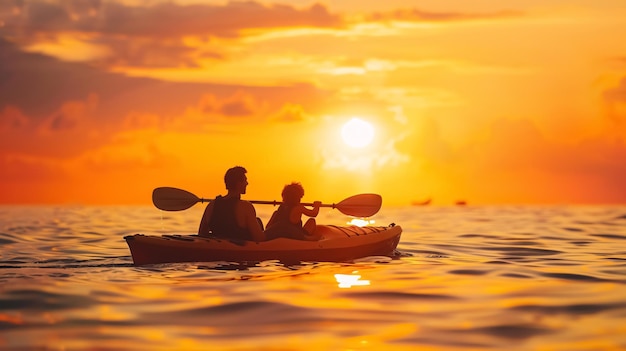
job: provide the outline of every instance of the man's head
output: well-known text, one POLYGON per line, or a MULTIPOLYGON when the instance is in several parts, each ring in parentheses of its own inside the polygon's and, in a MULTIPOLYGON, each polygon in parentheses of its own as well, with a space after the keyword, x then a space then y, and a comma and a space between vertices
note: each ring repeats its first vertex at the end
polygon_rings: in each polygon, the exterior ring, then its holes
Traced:
MULTIPOLYGON (((244 167, 239 166, 235 166, 227 170, 225 174, 224 179, 225 185, 227 190, 233 190, 243 182, 247 185, 247 179, 246 175, 247 171, 244 167)), ((244 188, 244 194, 245 192, 245 186, 244 188)))

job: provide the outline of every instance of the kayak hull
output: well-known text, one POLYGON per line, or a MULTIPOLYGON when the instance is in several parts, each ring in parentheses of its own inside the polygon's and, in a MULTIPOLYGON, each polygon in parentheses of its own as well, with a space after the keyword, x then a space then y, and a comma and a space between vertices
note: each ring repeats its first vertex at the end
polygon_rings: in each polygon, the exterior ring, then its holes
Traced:
POLYGON ((278 260, 285 263, 306 261, 311 262, 325 261, 330 262, 342 262, 370 256, 387 256, 392 255, 399 242, 402 230, 400 226, 392 225, 386 227, 380 226, 367 226, 363 227, 349 226, 318 225, 315 231, 323 236, 319 241, 308 241, 285 238, 279 238, 263 242, 254 242, 248 241, 242 242, 213 238, 205 238, 194 235, 153 235, 135 234, 124 237, 129 247, 135 265, 186 262, 206 262, 219 261, 236 262, 278 260))

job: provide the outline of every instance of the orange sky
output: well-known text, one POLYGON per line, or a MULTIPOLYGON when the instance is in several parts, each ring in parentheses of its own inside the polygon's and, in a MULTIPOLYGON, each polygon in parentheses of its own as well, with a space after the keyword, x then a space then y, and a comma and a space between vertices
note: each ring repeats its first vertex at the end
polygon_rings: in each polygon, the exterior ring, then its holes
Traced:
POLYGON ((283 184, 298 180, 305 186, 305 201, 337 202, 355 193, 381 193, 385 205, 404 205, 431 197, 434 204, 450 204, 462 198, 472 204, 626 204, 626 40, 626 8, 621 0, 589 1, 555 0, 495 1, 263 1, 23 1, 0 2, 0 203, 149 204, 152 188, 175 185, 207 198, 223 193, 223 172, 234 164, 247 167, 250 182, 247 199, 278 200, 283 184), (371 123, 376 133, 372 144, 354 149, 343 142, 339 131, 353 116, 371 123))

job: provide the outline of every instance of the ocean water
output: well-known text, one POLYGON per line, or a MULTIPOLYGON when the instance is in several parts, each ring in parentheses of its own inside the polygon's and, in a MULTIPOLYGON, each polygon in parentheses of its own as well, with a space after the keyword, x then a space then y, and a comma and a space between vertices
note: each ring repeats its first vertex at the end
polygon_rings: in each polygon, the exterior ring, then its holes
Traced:
MULTIPOLYGON (((184 212, 162 212, 150 206, 106 207, 59 206, 0 206, 0 350, 508 350, 558 350, 569 351, 626 350, 626 206, 462 206, 384 207, 376 217, 376 225, 398 224, 404 228, 396 257, 368 257, 353 262, 337 263, 306 262, 288 267, 272 260, 252 265, 222 262, 134 266, 123 236, 136 233, 155 234, 188 233, 195 231, 203 208, 199 205, 184 212)), ((317 222, 343 225, 348 219, 335 210, 323 210, 317 222)), ((266 221, 273 208, 257 206, 260 215, 266 221)))

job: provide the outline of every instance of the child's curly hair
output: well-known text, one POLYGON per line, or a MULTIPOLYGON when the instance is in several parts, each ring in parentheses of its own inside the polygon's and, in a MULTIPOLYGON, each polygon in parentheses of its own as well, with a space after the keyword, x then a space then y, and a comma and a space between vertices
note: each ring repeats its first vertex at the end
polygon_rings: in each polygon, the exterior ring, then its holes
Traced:
POLYGON ((299 203, 301 198, 304 196, 304 191, 303 187, 300 183, 296 182, 292 182, 292 183, 285 185, 282 191, 282 197, 284 202, 293 203, 299 203))

